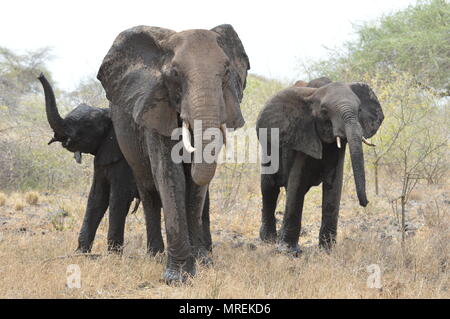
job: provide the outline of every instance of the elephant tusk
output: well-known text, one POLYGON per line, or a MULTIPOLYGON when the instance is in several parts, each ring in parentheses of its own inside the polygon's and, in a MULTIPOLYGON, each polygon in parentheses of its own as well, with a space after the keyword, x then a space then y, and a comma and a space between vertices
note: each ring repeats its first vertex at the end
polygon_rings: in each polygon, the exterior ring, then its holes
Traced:
POLYGON ((367 145, 372 147, 376 146, 376 145, 370 142, 363 136, 362 139, 363 142, 367 145))
POLYGON ((74 157, 77 163, 80 164, 81 164, 82 160, 82 153, 78 151, 74 153, 74 157))
POLYGON ((336 139, 337 146, 340 150, 341 146, 341 141, 339 136, 337 136, 336 139))
POLYGON ((191 142, 191 135, 189 130, 189 126, 187 122, 183 121, 182 128, 182 138, 183 144, 187 151, 190 153, 194 152, 196 149, 193 147, 192 146, 190 140, 191 142))
POLYGON ((225 123, 221 125, 220 128, 222 132, 223 136, 223 141, 225 146, 226 146, 227 140, 227 128, 225 123))

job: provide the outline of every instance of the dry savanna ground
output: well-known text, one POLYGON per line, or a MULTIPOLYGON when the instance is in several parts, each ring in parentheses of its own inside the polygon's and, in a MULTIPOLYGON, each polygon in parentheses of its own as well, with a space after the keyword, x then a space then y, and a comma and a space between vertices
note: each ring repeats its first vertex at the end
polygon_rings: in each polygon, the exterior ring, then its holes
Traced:
MULTIPOLYGON (((232 209, 223 210, 220 206, 221 201, 213 195, 211 214, 214 246, 214 265, 209 268, 198 267, 198 275, 187 284, 179 287, 169 287, 161 281, 166 256, 148 257, 145 253, 145 230, 142 208, 135 214, 128 217, 126 228, 126 244, 123 256, 106 255, 107 217, 101 223, 93 249, 94 258, 81 257, 55 258, 70 255, 76 247, 78 231, 83 217, 86 198, 86 193, 60 191, 51 193, 38 192, 0 194, 0 298, 450 298, 450 232, 450 191, 447 185, 419 185, 413 193, 407 207, 407 236, 402 248, 398 216, 394 213, 386 195, 376 196, 369 192, 370 205, 364 209, 358 206, 351 185, 344 188, 339 225, 338 244, 330 254, 320 251, 317 246, 320 221, 321 190, 317 187, 308 193, 303 214, 303 228, 300 240, 304 253, 298 258, 276 253, 273 245, 263 244, 258 239, 260 211, 260 198, 256 181, 244 187, 232 209), (81 271, 81 289, 67 287, 68 267, 71 263, 78 265, 81 271), (379 266, 381 288, 369 288, 368 283, 375 283, 379 266)), ((278 207, 281 212, 285 200, 282 195, 278 207)), ((277 212, 277 219, 281 221, 283 213, 277 212)))

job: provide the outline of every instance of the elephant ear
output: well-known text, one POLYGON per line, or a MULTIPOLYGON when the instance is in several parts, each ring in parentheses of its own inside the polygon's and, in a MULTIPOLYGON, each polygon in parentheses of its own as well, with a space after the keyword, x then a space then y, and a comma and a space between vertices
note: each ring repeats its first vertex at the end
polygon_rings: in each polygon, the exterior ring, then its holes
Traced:
POLYGON ((315 122, 312 107, 311 97, 317 89, 302 87, 303 88, 291 87, 280 92, 268 101, 258 117, 257 124, 257 133, 262 128, 267 128, 269 133, 270 129, 279 129, 279 138, 280 146, 300 151, 314 158, 318 159, 322 159, 322 143, 316 131, 315 122))
POLYGON ((384 118, 384 115, 380 104, 375 94, 369 86, 364 83, 359 82, 355 83, 351 83, 350 87, 355 94, 357 95, 361 102, 360 109, 359 117, 359 121, 363 129, 363 133, 364 137, 369 138, 373 136, 377 131, 381 124, 384 118))
POLYGON ((109 130, 95 156, 94 161, 94 167, 109 165, 123 159, 123 155, 118 144, 113 127, 111 126, 109 130))
POLYGON ((132 115, 137 124, 156 129, 161 134, 170 136, 173 129, 178 127, 176 111, 170 106, 168 96, 161 74, 160 69, 164 52, 159 43, 175 32, 170 30, 156 27, 138 26, 126 30, 119 34, 103 61, 97 76, 105 89, 108 100, 113 104, 127 109, 132 115))
POLYGON ((227 127, 237 128, 242 127, 245 123, 240 108, 240 104, 246 84, 247 71, 250 69, 250 65, 249 60, 242 43, 234 29, 230 24, 224 24, 211 29, 219 35, 218 40, 219 45, 228 57, 230 61, 230 65, 228 77, 224 89, 224 96, 227 114, 227 127))

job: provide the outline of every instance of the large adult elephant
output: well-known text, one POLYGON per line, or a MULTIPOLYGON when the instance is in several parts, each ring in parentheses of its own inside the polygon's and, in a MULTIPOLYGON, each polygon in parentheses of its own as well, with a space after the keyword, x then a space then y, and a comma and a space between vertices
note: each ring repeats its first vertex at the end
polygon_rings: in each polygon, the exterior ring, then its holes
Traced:
POLYGON ((337 227, 342 185, 344 160, 346 145, 349 144, 356 191, 360 205, 365 207, 368 203, 366 196, 364 162, 362 143, 371 144, 366 140, 374 135, 384 119, 382 109, 376 95, 366 83, 348 83, 332 82, 326 78, 320 78, 300 87, 293 86, 279 92, 268 101, 260 113, 257 122, 257 133, 261 128, 278 129, 279 140, 271 139, 271 134, 267 135, 268 145, 262 147, 265 157, 270 156, 267 152, 275 142, 275 147, 279 147, 279 158, 270 160, 279 160, 279 170, 274 173, 261 175, 262 207, 262 224, 260 230, 260 238, 264 241, 272 242, 277 239, 275 211, 280 188, 285 186, 287 195, 284 216, 278 239, 280 249, 297 255, 301 251, 298 243, 300 231, 304 197, 310 187, 319 185, 322 181, 323 198, 322 207, 322 221, 319 237, 319 246, 329 249, 336 242, 337 227))
MULTIPOLYGON (((42 73, 38 78, 44 89, 47 120, 55 134, 48 144, 60 141, 64 148, 73 153, 77 162, 81 163, 83 152, 94 156, 94 166, 92 184, 81 229, 79 233, 77 252, 87 253, 91 251, 97 229, 106 211, 109 206, 109 222, 107 239, 108 251, 117 252, 122 252, 124 241, 124 233, 126 218, 133 198, 139 199, 138 191, 132 171, 120 150, 112 123, 109 109, 95 107, 84 104, 80 104, 75 108, 64 118, 60 116, 52 87, 42 73)), ((153 194, 151 201, 151 208, 146 210, 147 252, 152 255, 164 252, 164 245, 161 230, 161 201, 158 194, 153 194)), ((202 218, 205 225, 209 224, 209 192, 207 192, 202 218)), ((211 238, 209 232, 205 232, 204 237, 207 249, 211 250, 211 238)), ((133 211, 137 210, 139 201, 138 201, 133 211)))
POLYGON ((204 233, 209 233, 209 222, 203 222, 200 218, 208 185, 215 174, 217 155, 226 137, 226 127, 239 128, 245 123, 239 108, 245 86, 249 61, 239 37, 231 25, 221 25, 209 30, 190 30, 179 32, 157 27, 139 26, 123 31, 116 39, 104 59, 97 76, 104 87, 111 106, 112 118, 122 152, 133 170, 145 210, 152 209, 152 194, 160 194, 166 226, 168 259, 164 277, 167 283, 184 282, 189 275, 195 275, 195 258, 208 263, 209 255, 204 233), (178 144, 178 138, 171 139, 172 132, 182 126, 184 151, 192 152, 189 157, 196 159, 192 162, 174 160, 171 155, 178 144), (209 140, 205 130, 217 132, 209 140), (191 139, 192 131, 194 138, 194 148, 191 139), (216 147, 210 148, 212 142, 216 147))

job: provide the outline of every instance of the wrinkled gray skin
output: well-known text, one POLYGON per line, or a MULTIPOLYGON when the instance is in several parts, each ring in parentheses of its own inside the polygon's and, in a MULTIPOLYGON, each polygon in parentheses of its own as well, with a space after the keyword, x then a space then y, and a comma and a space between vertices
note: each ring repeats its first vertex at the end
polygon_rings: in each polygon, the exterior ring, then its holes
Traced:
MULTIPOLYGON (((54 132, 54 136, 49 143, 61 142, 63 147, 69 151, 74 152, 76 161, 81 164, 81 153, 88 153, 94 155, 94 175, 82 227, 79 234, 77 251, 85 253, 90 252, 98 226, 109 205, 110 213, 107 242, 108 241, 108 251, 121 252, 123 246, 125 221, 131 203, 134 198, 139 198, 131 169, 124 159, 117 142, 108 109, 103 109, 82 104, 73 109, 64 119, 60 117, 57 107, 53 90, 43 73, 38 78, 43 86, 45 95, 47 119, 54 132)), ((150 235, 156 236, 156 233, 150 235)))
MULTIPOLYGON (((298 242, 300 231, 304 197, 310 187, 322 184, 323 193, 322 214, 322 223, 319 236, 319 245, 326 249, 330 249, 336 240, 338 218, 342 185, 345 148, 349 144, 352 165, 358 199, 361 206, 367 205, 362 137, 369 138, 374 135, 384 118, 380 104, 370 87, 363 83, 346 83, 332 82, 325 77, 311 81, 305 88, 294 86, 279 92, 268 101, 259 115, 257 122, 257 130, 261 128, 278 128, 280 136, 280 168, 275 174, 261 174, 262 208, 262 224, 260 230, 260 237, 263 241, 272 242, 277 241, 276 220, 274 214, 280 188, 285 186, 287 195, 283 223, 278 235, 279 249, 297 255, 301 252, 298 242), (341 148, 337 148, 336 137, 341 137, 341 148)), ((272 141, 269 134, 269 149, 272 141)))
MULTIPOLYGON (((166 226, 168 259, 164 277, 167 283, 183 282, 190 276, 195 275, 195 258, 209 264, 208 246, 204 234, 209 232, 209 223, 205 223, 200 217, 204 205, 207 188, 215 173, 216 163, 175 163, 171 157, 171 150, 179 141, 170 139, 172 131, 181 126, 182 121, 187 122, 195 141, 193 157, 211 140, 202 139, 201 134, 208 128, 218 129, 222 123, 229 128, 238 128, 245 124, 239 107, 245 85, 249 61, 238 35, 230 25, 222 25, 210 30, 190 30, 181 32, 155 27, 139 26, 126 30, 118 36, 104 59, 97 76, 104 87, 111 106, 112 118, 122 152, 133 170, 145 210, 152 209, 151 197, 160 194, 166 226), (203 130, 194 124, 194 120, 202 120, 203 130)), ((223 139, 219 138, 216 142, 220 144, 223 139)))
MULTIPOLYGON (((54 132, 54 136, 49 143, 61 142, 63 147, 75 154, 76 161, 81 162, 81 153, 89 153, 95 156, 93 180, 82 226, 79 235, 77 252, 87 253, 91 251, 97 229, 108 207, 110 216, 107 240, 109 251, 121 253, 123 247, 125 222, 131 202, 135 198, 139 198, 138 192, 131 168, 125 160, 119 147, 110 117, 110 110, 81 104, 69 113, 64 119, 60 117, 52 88, 43 74, 38 77, 43 86, 46 102, 46 112, 48 121, 54 132)), ((164 245, 161 233, 161 199, 155 192, 151 198, 151 205, 146 211, 147 250, 149 254, 153 255, 164 252, 164 245)), ((203 223, 209 227, 209 193, 207 193, 202 218, 203 223)), ((204 231, 206 249, 211 250, 211 237, 209 231, 204 231)), ((134 211, 138 209, 138 204, 135 205, 134 211)))

